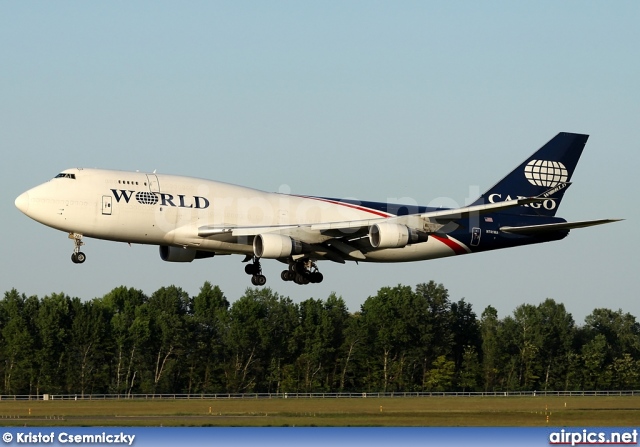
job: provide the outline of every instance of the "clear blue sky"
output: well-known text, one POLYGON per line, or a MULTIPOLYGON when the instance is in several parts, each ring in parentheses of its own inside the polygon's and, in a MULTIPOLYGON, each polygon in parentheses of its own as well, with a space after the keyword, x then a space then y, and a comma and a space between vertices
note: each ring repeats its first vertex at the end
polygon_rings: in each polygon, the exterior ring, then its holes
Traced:
POLYGON ((293 193, 385 201, 406 199, 423 204, 464 204, 497 181, 560 130, 592 135, 558 214, 568 219, 627 218, 625 222, 575 231, 562 242, 419 263, 386 265, 323 263, 324 283, 302 287, 279 280, 280 262, 263 262, 270 288, 299 302, 310 297, 325 299, 333 290, 343 297, 353 312, 382 286, 411 285, 434 280, 447 287, 453 300, 465 298, 479 315, 487 305, 494 305, 502 318, 524 303, 537 304, 549 296, 564 304, 579 324, 595 307, 620 308, 640 318, 640 237, 635 233, 640 215, 637 180, 640 156, 640 3, 633 1, 603 2, 567 1, 508 2, 348 1, 301 2, 295 1, 88 2, 80 1, 34 2, 0 2, 0 127, 3 254, 0 258, 0 293, 15 288, 29 296, 62 292, 85 299, 100 297, 120 284, 150 292, 172 283, 195 295, 206 279, 220 286, 230 300, 238 299, 250 284, 238 256, 209 259, 183 265, 162 263, 155 247, 137 246, 86 239, 87 263, 75 266, 69 259, 73 245, 66 234, 39 225, 14 209, 14 197, 69 167, 95 167, 192 175, 276 191, 289 187, 293 193))

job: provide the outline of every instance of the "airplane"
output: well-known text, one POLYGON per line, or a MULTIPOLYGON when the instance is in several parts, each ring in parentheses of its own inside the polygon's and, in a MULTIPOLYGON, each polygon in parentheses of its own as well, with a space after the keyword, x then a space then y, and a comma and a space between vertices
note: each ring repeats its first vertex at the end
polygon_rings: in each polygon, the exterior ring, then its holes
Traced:
POLYGON ((158 245, 161 260, 171 262, 189 262, 218 255, 244 254, 245 270, 254 285, 261 286, 267 283, 260 264, 262 259, 275 259, 289 265, 281 274, 281 279, 299 284, 320 283, 323 279, 316 262, 326 260, 339 263, 354 262, 402 262, 417 261, 560 240, 567 236, 570 230, 613 222, 621 219, 605 219, 571 222, 555 217, 589 135, 561 132, 468 206, 453 209, 275 193, 210 180, 165 174, 77 168, 64 170, 51 180, 21 194, 15 201, 16 207, 27 216, 45 225, 68 233, 75 245, 71 258, 76 265, 85 262, 86 256, 81 250, 84 237, 131 243, 158 245))

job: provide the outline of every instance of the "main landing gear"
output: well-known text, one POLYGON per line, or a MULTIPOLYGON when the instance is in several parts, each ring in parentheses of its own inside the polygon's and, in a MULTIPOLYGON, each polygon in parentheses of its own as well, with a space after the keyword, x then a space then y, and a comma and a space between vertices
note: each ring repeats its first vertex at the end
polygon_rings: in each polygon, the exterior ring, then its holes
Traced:
MULTIPOLYGON (((284 281, 292 281, 300 285, 304 285, 312 283, 319 283, 323 281, 323 276, 319 271, 315 262, 308 259, 304 259, 295 261, 291 259, 289 261, 289 268, 281 272, 281 279, 284 281)), ((262 274, 262 270, 260 262, 260 258, 247 256, 244 262, 253 261, 245 266, 245 273, 251 276, 251 281, 254 286, 263 286, 266 282, 266 277, 262 274)))
POLYGON ((82 235, 75 233, 70 233, 69 238, 74 240, 74 250, 71 256, 72 262, 76 264, 80 264, 84 263, 86 259, 86 255, 80 251, 80 247, 85 244, 82 241, 82 235))
POLYGON ((319 283, 323 281, 323 276, 319 271, 315 262, 305 258, 304 260, 290 261, 289 265, 289 269, 281 272, 281 279, 285 281, 292 281, 300 285, 305 285, 311 283, 319 283))
POLYGON ((254 256, 252 263, 245 266, 245 271, 248 275, 252 275, 251 280, 252 284, 256 286, 263 286, 266 282, 266 277, 262 274, 262 270, 261 265, 259 261, 259 258, 254 256))

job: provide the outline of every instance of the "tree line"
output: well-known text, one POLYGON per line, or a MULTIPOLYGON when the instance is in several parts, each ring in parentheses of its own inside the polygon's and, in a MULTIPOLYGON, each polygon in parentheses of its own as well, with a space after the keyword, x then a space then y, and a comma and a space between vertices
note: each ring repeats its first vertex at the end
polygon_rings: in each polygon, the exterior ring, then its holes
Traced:
POLYGON ((633 315, 600 307, 587 316, 584 325, 578 326, 563 305, 550 298, 538 305, 522 304, 511 315, 499 320, 496 309, 489 305, 478 318, 468 301, 452 301, 445 287, 432 281, 412 287, 401 285, 381 288, 375 296, 368 297, 358 312, 349 313, 342 298, 332 294, 325 300, 311 298, 298 303, 267 288, 246 290, 245 294, 231 304, 219 288, 206 281, 196 296, 190 296, 178 286, 162 287, 149 296, 134 288, 118 287, 101 298, 85 301, 62 294, 27 297, 14 289, 5 293, 0 303, 0 374, 3 379, 3 394, 46 394, 222 393, 475 391, 640 389, 640 326, 633 315))

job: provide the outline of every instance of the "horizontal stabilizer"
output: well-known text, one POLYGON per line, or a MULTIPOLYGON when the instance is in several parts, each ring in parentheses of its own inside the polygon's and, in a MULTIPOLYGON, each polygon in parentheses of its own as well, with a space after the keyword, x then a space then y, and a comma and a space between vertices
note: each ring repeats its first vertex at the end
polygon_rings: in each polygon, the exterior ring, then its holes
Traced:
POLYGON ((581 228, 610 223, 619 221, 624 219, 601 219, 599 220, 572 222, 566 222, 547 224, 533 225, 513 227, 514 226, 505 226, 500 228, 500 230, 507 233, 520 234, 532 234, 546 232, 566 230, 581 228))

